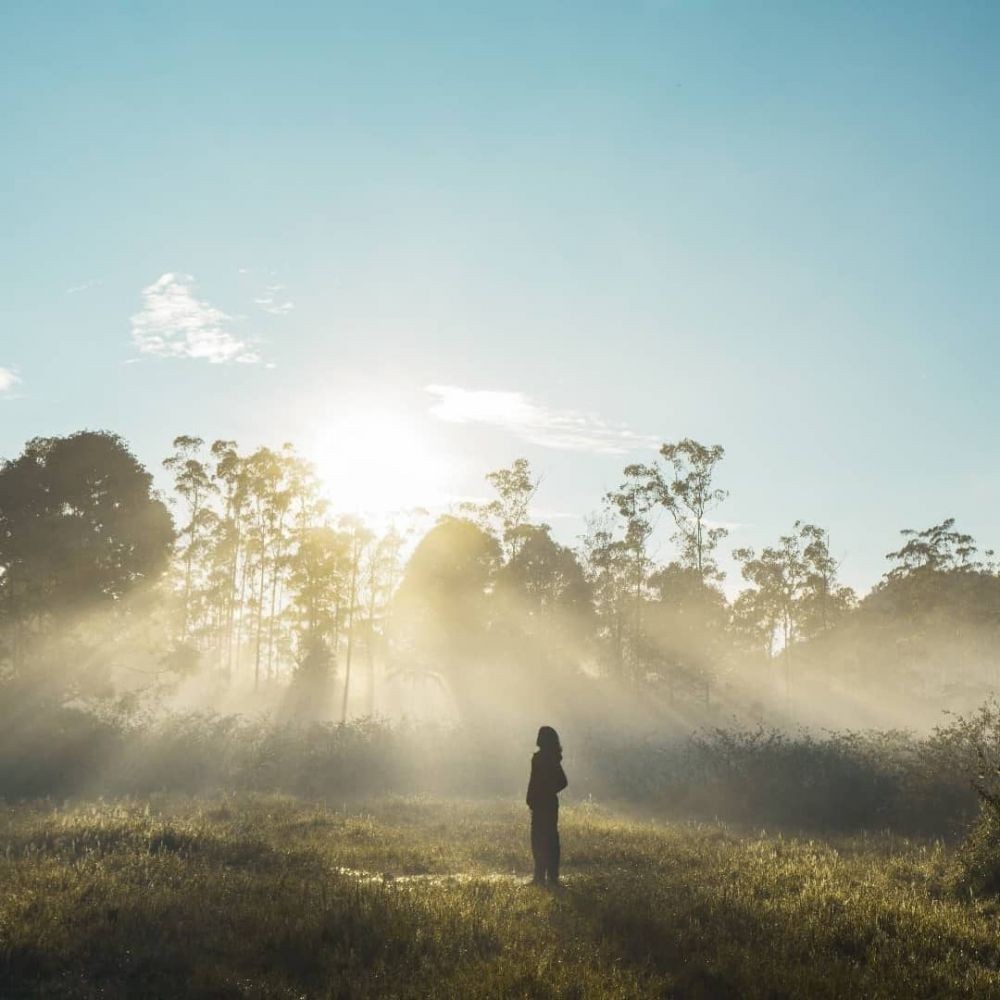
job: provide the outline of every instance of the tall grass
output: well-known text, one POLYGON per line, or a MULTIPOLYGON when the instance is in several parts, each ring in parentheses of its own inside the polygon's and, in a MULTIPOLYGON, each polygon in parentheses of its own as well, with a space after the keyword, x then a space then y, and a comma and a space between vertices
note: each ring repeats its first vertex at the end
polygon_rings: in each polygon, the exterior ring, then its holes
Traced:
POLYGON ((567 889, 556 895, 526 885, 530 865, 524 807, 501 802, 394 799, 334 808, 287 797, 254 795, 91 804, 66 809, 26 804, 0 812, 0 997, 113 997, 518 998, 704 998, 979 997, 1000 995, 1000 922, 994 908, 949 896, 948 853, 938 844, 881 836, 821 842, 778 835, 735 837, 721 827, 627 821, 593 805, 566 808, 562 820, 567 889))

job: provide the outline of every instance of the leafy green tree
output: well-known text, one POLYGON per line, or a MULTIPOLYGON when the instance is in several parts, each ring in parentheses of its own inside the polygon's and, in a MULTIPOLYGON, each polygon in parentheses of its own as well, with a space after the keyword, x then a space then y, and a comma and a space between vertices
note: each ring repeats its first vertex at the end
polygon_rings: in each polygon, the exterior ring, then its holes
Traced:
MULTIPOLYGON (((905 529, 900 532, 906 541, 898 550, 888 553, 886 557, 897 564, 888 573, 888 579, 900 579, 916 573, 925 573, 982 570, 983 564, 975 559, 979 550, 972 536, 954 530, 955 518, 949 518, 940 523, 922 531, 905 529)), ((988 551, 987 556, 992 556, 994 552, 988 551)))
POLYGON ((350 539, 347 533, 324 523, 303 527, 289 574, 290 605, 289 612, 294 624, 296 666, 293 676, 300 698, 296 714, 323 718, 332 713, 331 689, 336 667, 336 656, 345 609, 350 556, 350 539))
POLYGON ((421 539, 407 562, 394 601, 392 634, 394 658, 405 663, 407 671, 443 678, 459 700, 470 697, 481 669, 488 660, 491 593, 494 575, 500 563, 500 546, 492 535, 471 521, 444 515, 421 539))
POLYGON ((174 536, 170 513, 153 490, 152 479, 121 438, 111 433, 84 431, 65 437, 36 438, 28 442, 21 455, 0 465, 0 602, 5 630, 11 634, 11 657, 15 670, 23 666, 29 633, 43 633, 57 621, 100 607, 114 607, 139 586, 157 582, 167 568, 174 536))
POLYGON ((582 567, 572 549, 553 541, 549 525, 523 525, 517 529, 517 551, 496 574, 496 592, 499 597, 517 605, 530 617, 543 620, 550 616, 569 615, 574 616, 584 613, 589 605, 590 591, 582 567))
POLYGON ((400 561, 404 543, 404 535, 393 525, 385 533, 366 548, 364 565, 362 573, 363 589, 363 602, 365 610, 364 631, 364 642, 367 679, 367 716, 374 716, 376 708, 376 660, 379 655, 384 656, 384 643, 390 623, 392 599, 401 571, 400 561))
POLYGON ((857 612, 837 637, 842 660, 855 665, 859 681, 891 694, 897 699, 961 711, 970 710, 995 690, 1000 678, 1000 577, 989 563, 993 552, 984 552, 986 562, 979 558, 979 548, 972 536, 954 529, 954 519, 948 519, 925 530, 903 530, 904 545, 887 556, 894 564, 860 604, 857 612))
POLYGON ((239 670, 241 655, 249 646, 255 686, 259 686, 262 675, 270 680, 278 675, 281 663, 291 657, 293 636, 286 610, 290 565, 305 533, 321 521, 325 509, 312 468, 287 444, 279 450, 261 448, 242 456, 234 441, 217 440, 210 447, 211 461, 203 463, 195 451, 201 447, 200 439, 185 437, 176 442, 177 451, 165 463, 175 472, 178 495, 187 502, 189 517, 181 551, 186 621, 200 620, 204 647, 215 649, 217 663, 227 677, 239 670))
POLYGON ((721 445, 705 446, 689 437, 675 443, 664 443, 659 450, 666 467, 659 463, 628 466, 625 472, 635 489, 645 493, 648 506, 659 505, 670 513, 676 528, 674 539, 680 550, 680 563, 696 570, 704 580, 719 580, 722 576, 714 557, 715 550, 728 533, 725 528, 707 523, 707 515, 727 498, 728 492, 713 485, 716 468, 726 453, 721 445))
POLYGON ((497 607, 493 618, 508 630, 516 647, 512 659, 537 673, 539 669, 547 670, 550 680, 554 670, 575 669, 589 642, 593 628, 591 589, 579 560, 573 550, 552 540, 549 525, 525 525, 520 528, 516 554, 496 572, 494 598, 497 607))
POLYGON ((253 603, 252 619, 254 654, 254 689, 260 686, 263 649, 265 610, 268 593, 268 572, 276 582, 278 548, 281 543, 280 537, 290 506, 291 499, 285 484, 285 471, 279 454, 268 448, 261 447, 245 459, 244 470, 250 514, 248 545, 253 567, 248 579, 253 603))
POLYGON ((355 622, 359 604, 360 588, 360 578, 365 551, 372 541, 373 535, 356 515, 342 518, 343 529, 348 538, 348 579, 347 596, 346 649, 344 679, 341 713, 341 722, 346 722, 347 717, 356 629, 355 622))
POLYGON ((240 603, 241 561, 244 557, 245 523, 247 511, 246 480, 243 471, 243 462, 235 441, 218 439, 212 443, 210 450, 214 464, 211 471, 221 505, 210 550, 208 572, 213 602, 216 612, 219 661, 227 677, 232 677, 238 647, 237 626, 242 610, 240 603))
POLYGON ((653 528, 648 514, 653 503, 648 486, 640 482, 626 470, 626 479, 618 490, 608 493, 604 499, 611 520, 617 515, 622 531, 618 556, 623 555, 628 565, 626 590, 627 614, 627 638, 622 651, 629 659, 629 672, 633 681, 639 679, 646 671, 641 655, 645 647, 643 632, 643 610, 646 594, 647 577, 651 566, 647 550, 653 528))
POLYGON ((635 621, 635 552, 631 551, 627 542, 618 536, 606 509, 603 515, 589 521, 582 542, 583 562, 587 580, 592 590, 596 625, 596 635, 604 669, 614 677, 626 682, 636 680, 637 652, 634 647, 635 635, 631 628, 635 621))
POLYGON ((349 538, 345 533, 326 524, 310 526, 303 532, 290 573, 290 590, 296 623, 297 640, 300 648, 311 648, 320 643, 331 649, 336 648, 346 595, 346 576, 349 559, 349 538))
POLYGON ((533 475, 528 459, 518 458, 507 468, 502 468, 487 474, 485 478, 496 493, 495 497, 484 504, 468 503, 462 505, 462 511, 500 538, 503 558, 508 560, 515 555, 523 539, 520 529, 529 523, 530 505, 539 487, 541 480, 533 475))
POLYGON ((244 574, 240 597, 241 607, 248 596, 251 603, 249 618, 253 634, 255 687, 259 686, 263 665, 268 681, 275 679, 277 665, 276 656, 282 619, 281 611, 285 602, 284 591, 296 544, 305 524, 323 508, 315 496, 316 484, 310 468, 296 456, 291 445, 286 443, 279 452, 261 447, 241 462, 241 490, 246 499, 247 514, 244 535, 244 574))
POLYGON ((796 522, 802 546, 802 557, 806 570, 806 579, 799 602, 798 615, 798 634, 805 639, 811 639, 828 632, 840 624, 857 605, 857 598, 852 588, 840 585, 837 577, 838 565, 830 550, 828 532, 815 525, 796 522))
POLYGON ((768 655, 773 657, 777 641, 784 662, 786 691, 790 688, 793 650, 796 643, 813 637, 833 627, 855 604, 854 592, 837 584, 836 564, 830 553, 826 532, 814 525, 795 521, 792 532, 779 538, 777 545, 765 547, 759 554, 749 547, 734 550, 734 558, 741 563, 742 577, 752 586, 739 597, 734 608, 735 623, 752 640, 763 640, 768 655))
POLYGON ((712 688, 728 653, 727 625, 730 613, 724 594, 714 585, 705 581, 694 567, 673 562, 650 575, 649 586, 652 596, 645 613, 645 655, 650 671, 667 684, 671 702, 676 701, 679 693, 693 693, 709 702, 712 688))
POLYGON ((754 596, 753 606, 761 620, 770 627, 768 651, 773 654, 775 641, 780 642, 780 648, 786 655, 790 654, 790 646, 796 639, 797 607, 806 579, 807 570, 802 557, 800 541, 796 533, 779 537, 778 545, 766 547, 757 554, 753 548, 744 547, 734 550, 733 556, 740 563, 743 577, 751 586, 754 596))
POLYGON ((173 440, 174 453, 164 460, 163 467, 173 474, 173 491, 185 502, 186 516, 177 533, 178 554, 183 562, 183 575, 181 605, 182 610, 180 632, 181 639, 186 641, 190 630, 192 606, 194 602, 194 580, 195 570, 211 543, 213 531, 218 518, 210 503, 218 490, 209 468, 200 456, 205 441, 197 437, 182 435, 173 440))

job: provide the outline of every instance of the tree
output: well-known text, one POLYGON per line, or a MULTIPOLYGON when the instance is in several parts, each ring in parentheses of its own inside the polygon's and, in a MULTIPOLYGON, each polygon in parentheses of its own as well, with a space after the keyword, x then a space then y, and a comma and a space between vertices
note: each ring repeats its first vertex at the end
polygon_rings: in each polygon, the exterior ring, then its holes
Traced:
POLYGON ((592 590, 597 626, 597 638, 606 670, 622 681, 635 680, 636 663, 635 636, 629 626, 635 622, 634 599, 635 559, 626 542, 617 537, 610 524, 610 513, 605 511, 604 515, 588 520, 586 533, 581 540, 586 577, 592 590))
POLYGON ((303 533, 292 565, 289 582, 295 625, 297 647, 303 652, 321 645, 332 651, 337 646, 342 611, 346 598, 345 572, 349 559, 349 538, 344 532, 325 524, 308 527, 303 533))
POLYGON ((786 693, 790 686, 793 647, 796 642, 811 638, 831 628, 854 604, 854 592, 837 584, 836 564, 830 553, 826 531, 816 526, 796 520, 791 533, 780 537, 777 545, 766 547, 758 554, 749 546, 734 550, 733 556, 742 566, 742 576, 752 587, 739 596, 735 606, 736 624, 750 637, 763 640, 769 657, 773 655, 776 640, 780 641, 780 651, 785 664, 786 693))
POLYGON ((198 438, 177 438, 177 452, 164 463, 175 472, 178 492, 187 502, 190 515, 181 550, 185 622, 199 622, 198 634, 203 648, 215 648, 218 665, 227 677, 238 671, 247 644, 253 657, 254 686, 259 686, 262 677, 274 679, 291 656, 293 637, 285 611, 288 601, 286 590, 295 552, 309 528, 321 522, 325 510, 311 466, 298 457, 288 443, 279 450, 260 448, 248 455, 241 455, 234 441, 218 440, 211 445, 211 462, 202 463, 196 452, 202 444, 198 438))
MULTIPOLYGON (((978 549, 972 536, 954 530, 955 518, 950 518, 923 531, 905 529, 900 532, 907 542, 898 550, 887 554, 886 558, 898 563, 887 574, 888 579, 899 579, 916 573, 935 572, 970 571, 982 569, 982 564, 974 559, 978 549)), ((987 551, 986 555, 992 558, 993 552, 987 551)))
POLYGON ((706 446, 688 437, 676 443, 663 443, 659 453, 670 469, 666 470, 658 463, 647 465, 631 465, 625 469, 626 478, 633 483, 635 489, 644 493, 650 506, 658 504, 670 513, 677 529, 673 540, 680 546, 680 563, 695 569, 703 580, 717 580, 723 577, 713 557, 718 544, 729 534, 725 527, 708 525, 705 516, 727 498, 728 492, 712 485, 716 468, 726 453, 721 445, 706 446))
POLYGON ((540 662, 550 670, 558 665, 568 667, 575 665, 574 657, 588 641, 592 630, 591 590, 579 561, 573 550, 552 540, 549 525, 525 525, 518 529, 519 538, 516 553, 496 574, 494 596, 497 606, 494 619, 505 623, 523 653, 521 660, 530 669, 536 670, 540 662))
POLYGON ((247 499, 248 519, 245 548, 244 587, 248 586, 253 603, 252 624, 254 631, 254 686, 259 686, 262 663, 266 668, 266 678, 272 680, 275 674, 275 647, 280 608, 283 602, 283 591, 296 538, 295 522, 298 517, 301 531, 302 519, 316 507, 312 495, 314 480, 308 466, 297 458, 291 445, 286 443, 279 452, 260 447, 241 463, 242 488, 247 499))
POLYGON ((757 591, 757 606, 762 615, 772 624, 771 652, 775 639, 780 638, 781 650, 788 651, 796 636, 797 606, 806 578, 807 571, 803 560, 799 537, 794 533, 780 537, 776 546, 765 547, 758 555, 753 548, 745 547, 734 550, 733 556, 740 564, 743 577, 757 591))
POLYGON ((243 464, 235 441, 218 439, 212 443, 210 450, 215 464, 212 470, 213 479, 222 504, 209 557, 209 579, 217 616, 219 658, 227 677, 231 677, 234 669, 234 657, 238 657, 238 643, 237 632, 239 616, 242 612, 240 601, 240 565, 244 552, 244 525, 247 503, 243 464))
POLYGON ((679 688, 699 692, 706 702, 727 650, 726 630, 728 609, 725 597, 717 587, 705 581, 695 568, 675 561, 652 574, 648 582, 652 595, 645 614, 645 655, 652 671, 668 683, 671 701, 675 700, 679 688))
POLYGON ((631 676, 634 681, 644 672, 639 662, 640 652, 643 648, 643 608, 647 575, 650 567, 647 551, 648 541, 653 531, 648 514, 653 503, 648 486, 641 482, 626 469, 626 479, 619 489, 606 495, 605 502, 611 516, 617 515, 623 528, 619 555, 623 555, 628 565, 627 598, 629 606, 629 640, 625 648, 631 656, 631 676))
POLYGON ((533 476, 527 459, 517 458, 510 467, 489 472, 485 477, 496 493, 496 497, 484 504, 465 503, 462 509, 489 530, 493 531, 501 541, 503 557, 508 560, 515 555, 523 539, 518 530, 527 524, 531 501, 537 492, 541 480, 533 476))
POLYGON ((167 568, 174 536, 170 513, 152 489, 152 479, 121 438, 111 433, 83 431, 66 437, 37 438, 28 442, 21 456, 0 465, 0 602, 5 626, 14 633, 12 659, 16 670, 23 664, 27 630, 42 630, 55 620, 100 607, 114 607, 139 586, 156 582, 167 568))
POLYGON ((851 629, 841 640, 851 659, 867 671, 867 678, 906 696, 961 711, 975 705, 1000 682, 1000 665, 996 653, 1000 639, 1000 577, 990 565, 993 552, 985 551, 986 563, 979 559, 979 547, 972 536, 955 530, 952 518, 921 531, 907 529, 901 532, 906 543, 886 557, 895 563, 860 604, 851 629))
POLYGON ((250 586, 254 609, 252 626, 254 630, 254 689, 259 688, 262 662, 265 600, 268 590, 266 573, 275 571, 277 536, 281 529, 291 501, 283 485, 283 471, 279 456, 272 449, 261 447, 245 460, 243 469, 250 513, 248 545, 252 561, 252 569, 246 581, 250 586))
POLYGON ((346 626, 347 640, 341 718, 341 723, 346 722, 347 715, 355 634, 355 615, 358 607, 359 579, 364 552, 372 539, 372 533, 364 527, 360 519, 355 516, 343 517, 344 528, 349 540, 348 557, 347 621, 346 626))
POLYGON ((331 690, 344 605, 347 599, 346 586, 349 558, 349 536, 328 524, 314 524, 302 528, 289 576, 290 614, 294 623, 296 662, 293 680, 299 696, 295 714, 323 718, 332 713, 331 690))
POLYGON ((529 616, 541 619, 553 615, 582 613, 589 603, 589 588, 582 568, 573 550, 554 541, 548 525, 523 525, 517 530, 518 538, 517 553, 496 573, 496 591, 499 596, 508 601, 517 603, 529 616))
POLYGON ((174 475, 174 490, 186 505, 186 519, 177 532, 179 551, 183 564, 182 615, 180 631, 182 641, 188 637, 193 593, 193 580, 195 565, 211 541, 211 534, 217 518, 210 505, 213 495, 219 491, 209 469, 199 456, 204 443, 201 438, 183 435, 173 440, 174 453, 163 461, 163 466, 174 475))
POLYGON ((816 525, 795 522, 802 544, 802 556, 806 570, 806 578, 800 599, 798 612, 800 636, 805 639, 811 639, 826 633, 838 625, 856 605, 857 599, 853 589, 839 584, 837 577, 838 564, 832 555, 829 546, 829 533, 816 525))
POLYGON ((478 670, 486 660, 485 651, 488 647, 489 595, 500 559, 499 545, 493 536, 471 521, 445 515, 421 539, 408 561, 394 600, 393 621, 394 652, 407 663, 407 670, 444 679, 460 699, 469 696, 478 670))
POLYGON ((394 525, 372 544, 367 547, 363 576, 364 597, 363 601, 366 612, 364 627, 368 690, 367 715, 374 716, 376 707, 376 654, 386 635, 390 618, 391 601, 400 574, 400 558, 404 541, 403 536, 394 525))

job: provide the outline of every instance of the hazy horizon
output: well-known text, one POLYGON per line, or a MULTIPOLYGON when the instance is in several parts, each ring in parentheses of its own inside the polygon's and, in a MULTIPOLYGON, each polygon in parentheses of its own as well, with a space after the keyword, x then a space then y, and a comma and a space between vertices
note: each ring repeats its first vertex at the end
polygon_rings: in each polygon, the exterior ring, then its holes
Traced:
POLYGON ((0 165, 4 296, 0 321, 0 456, 14 457, 28 438, 99 427, 121 433, 166 487, 159 463, 177 433, 236 439, 245 448, 289 440, 318 465, 337 506, 385 509, 484 496, 483 474, 524 454, 544 478, 536 513, 572 544, 625 463, 653 456, 648 444, 688 436, 727 447, 718 482, 731 493, 716 517, 732 531, 725 547, 769 544, 798 518, 828 527, 843 581, 863 591, 878 579, 903 527, 922 528, 951 516, 986 546, 1000 544, 995 433, 997 349, 991 276, 997 259, 997 9, 987 4, 848 7, 651 2, 605 5, 341 5, 291 10, 256 4, 133 9, 95 3, 52 16, 37 5, 8 5, 0 17, 6 155, 0 165))

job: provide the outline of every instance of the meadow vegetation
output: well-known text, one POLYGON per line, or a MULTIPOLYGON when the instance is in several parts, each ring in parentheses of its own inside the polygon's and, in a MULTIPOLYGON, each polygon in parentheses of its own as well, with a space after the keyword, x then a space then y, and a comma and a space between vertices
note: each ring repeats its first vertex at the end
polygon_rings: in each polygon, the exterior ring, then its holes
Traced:
POLYGON ((123 439, 100 431, 32 440, 0 469, 0 997, 947 997, 1000 995, 1000 708, 988 699, 1000 676, 1000 570, 952 520, 904 533, 884 577, 863 597, 843 585, 826 529, 800 520, 770 546, 733 550, 744 588, 728 594, 720 557, 727 530, 713 519, 728 495, 717 483, 725 450, 688 439, 664 444, 653 463, 627 466, 574 549, 530 516, 540 480, 523 459, 487 475, 491 496, 437 518, 375 530, 355 516, 331 511, 313 471, 291 448, 241 451, 234 442, 179 436, 164 466, 173 479, 173 513, 123 439), (563 814, 565 891, 553 894, 531 889, 524 795, 532 737, 542 722, 562 732, 570 781, 563 814), (668 532, 672 559, 654 560, 668 532))
POLYGON ((883 834, 821 840, 770 833, 735 835, 721 825, 642 822, 587 803, 563 810, 566 888, 559 894, 529 887, 525 809, 508 801, 390 798, 335 806, 277 795, 161 796, 62 807, 36 803, 4 808, 0 827, 0 993, 6 997, 304 997, 980 997, 1000 992, 1000 918, 996 905, 955 893, 952 854, 939 842, 883 834))
POLYGON ((574 783, 562 816, 566 891, 554 895, 531 887, 523 788, 527 761, 491 735, 453 728, 360 723, 298 726, 190 715, 147 723, 62 709, 36 742, 0 740, 0 779, 9 796, 0 825, 0 997, 844 997, 984 996, 1000 990, 1000 833, 994 801, 999 717, 990 706, 923 739, 898 733, 793 735, 762 731, 706 730, 676 741, 622 743, 582 737, 566 762, 574 783))
MULTIPOLYGON (((391 723, 365 719, 347 723, 299 723, 204 714, 176 714, 150 718, 56 706, 29 712, 14 699, 0 704, 0 793, 9 800, 115 797, 171 792, 186 794, 277 793, 339 801, 394 795, 523 797, 532 732, 516 722, 499 722, 493 727, 391 723)), ((737 826, 838 833, 889 829, 904 835, 955 837, 963 835, 980 811, 982 798, 977 789, 991 795, 1000 783, 1000 708, 987 704, 977 714, 957 718, 923 737, 899 731, 788 732, 762 728, 703 728, 692 732, 645 736, 576 727, 566 730, 572 799, 597 801, 649 818, 728 822, 737 826)))

